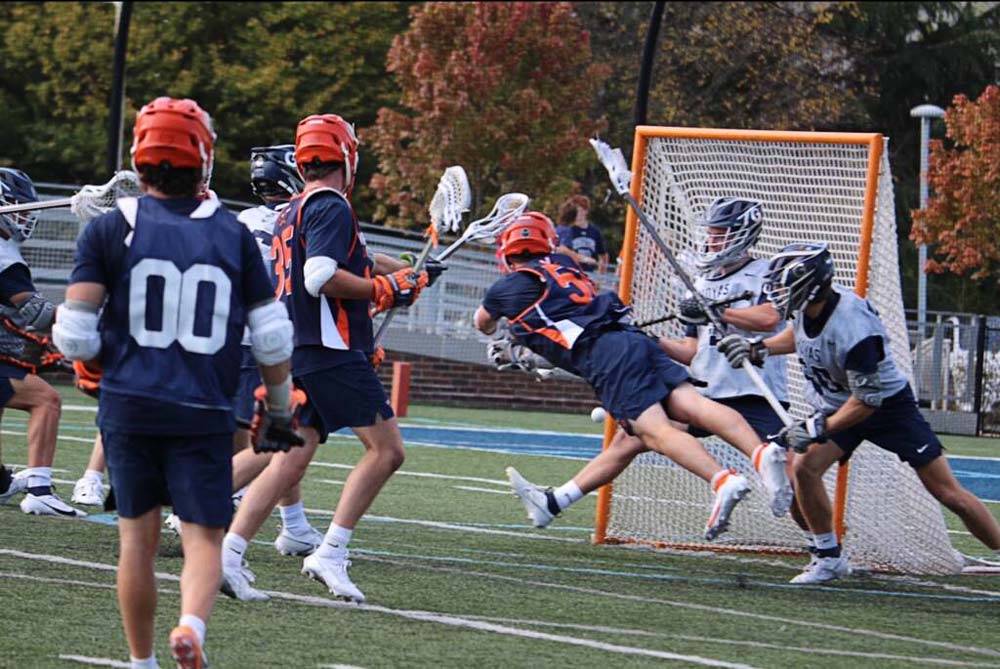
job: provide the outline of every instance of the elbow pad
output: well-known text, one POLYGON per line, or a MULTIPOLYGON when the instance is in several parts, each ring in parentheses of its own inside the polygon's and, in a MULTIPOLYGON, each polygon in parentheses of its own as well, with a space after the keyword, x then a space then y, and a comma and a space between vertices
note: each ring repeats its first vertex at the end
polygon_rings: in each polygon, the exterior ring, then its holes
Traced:
POLYGON ((848 385, 853 396, 867 406, 877 408, 881 406, 883 399, 883 390, 881 381, 881 377, 878 371, 871 373, 866 373, 847 370, 848 385))
POLYGON ((303 280, 306 291, 313 297, 319 297, 322 288, 334 275, 338 268, 338 263, 330 257, 324 256, 313 256, 306 260, 303 267, 303 280))
POLYGON ((53 342, 66 358, 73 361, 88 361, 97 357, 101 349, 101 338, 97 329, 98 325, 98 315, 96 311, 91 311, 81 305, 68 302, 59 306, 56 311, 56 320, 52 328, 52 338, 53 342))
POLYGON ((291 356, 293 349, 293 339, 294 331, 285 306, 282 302, 273 301, 252 309, 248 314, 248 324, 251 335, 251 349, 256 361, 263 365, 274 365, 288 360, 291 356))

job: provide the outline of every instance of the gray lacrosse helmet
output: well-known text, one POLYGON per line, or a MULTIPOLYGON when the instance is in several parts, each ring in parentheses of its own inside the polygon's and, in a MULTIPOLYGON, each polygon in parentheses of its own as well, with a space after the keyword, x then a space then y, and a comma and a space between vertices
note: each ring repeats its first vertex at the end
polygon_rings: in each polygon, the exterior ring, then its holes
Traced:
POLYGON ((822 292, 831 286, 834 275, 834 266, 832 257, 825 243, 796 242, 788 245, 770 260, 763 287, 763 293, 766 299, 774 305, 783 320, 787 320, 819 297, 822 292))
POLYGON ((718 198, 712 203, 704 214, 696 219, 694 232, 697 255, 696 265, 700 271, 704 272, 725 267, 745 257, 749 248, 755 244, 761 232, 763 220, 763 205, 760 201, 740 198, 718 198), (722 235, 712 228, 725 230, 722 235))

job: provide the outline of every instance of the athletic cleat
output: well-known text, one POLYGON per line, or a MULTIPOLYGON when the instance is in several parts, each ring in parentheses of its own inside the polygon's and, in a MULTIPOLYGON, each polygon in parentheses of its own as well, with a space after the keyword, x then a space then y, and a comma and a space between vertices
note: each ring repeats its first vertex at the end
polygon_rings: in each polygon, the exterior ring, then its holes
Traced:
POLYGON ((29 493, 21 500, 20 507, 25 514, 40 515, 44 515, 68 517, 87 517, 87 513, 69 506, 64 502, 54 493, 43 495, 34 495, 29 493))
POLYGON ((256 583, 256 575, 249 567, 247 560, 243 558, 241 565, 241 571, 246 580, 252 585, 256 583))
POLYGON ((785 449, 773 442, 759 445, 753 454, 753 466, 760 476, 769 495, 769 505, 773 515, 777 517, 782 517, 787 514, 791 506, 794 496, 793 488, 786 471, 786 464, 787 458, 785 449))
POLYGON ((104 493, 101 481, 90 477, 83 477, 76 482, 71 499, 73 503, 89 506, 98 506, 103 508, 104 502, 104 493))
POLYGON ((527 513, 529 519, 535 528, 545 528, 556 516, 548 509, 548 498, 545 489, 531 483, 522 477, 514 467, 506 467, 506 474, 515 495, 521 502, 527 513))
POLYGON ((222 593, 234 599, 242 601, 268 601, 271 597, 263 592, 254 588, 252 584, 256 579, 252 572, 244 564, 238 570, 234 571, 227 570, 224 564, 220 589, 222 593))
POLYGON ((2 468, 4 470, 0 472, 0 479, 6 480, 6 487, 3 492, 0 492, 0 504, 4 504, 17 495, 27 492, 27 477, 22 477, 12 476, 10 469, 2 468))
POLYGON ((173 628, 169 638, 172 656, 176 663, 177 669, 205 669, 208 665, 196 633, 189 627, 184 625, 173 628))
POLYGON ((316 580, 324 583, 328 588, 330 593, 339 598, 360 603, 365 602, 365 596, 350 579, 347 573, 347 568, 351 565, 351 561, 347 558, 348 553, 345 549, 343 558, 324 558, 315 553, 305 558, 303 562, 302 573, 316 580))
POLYGON ((796 584, 816 584, 838 579, 851 574, 851 568, 845 554, 838 557, 814 557, 802 573, 793 578, 789 583, 796 584))
POLYGON ((275 549, 280 553, 284 555, 297 556, 304 557, 310 555, 322 544, 324 536, 310 525, 307 531, 300 534, 296 534, 284 527, 274 542, 275 549))
POLYGON ((706 525, 705 540, 712 540, 728 530, 730 517, 737 504, 752 491, 746 478, 731 469, 728 474, 722 477, 716 484, 716 496, 711 515, 706 525))
POLYGON ((181 537, 181 522, 177 514, 171 513, 164 519, 164 525, 173 532, 176 536, 181 537))

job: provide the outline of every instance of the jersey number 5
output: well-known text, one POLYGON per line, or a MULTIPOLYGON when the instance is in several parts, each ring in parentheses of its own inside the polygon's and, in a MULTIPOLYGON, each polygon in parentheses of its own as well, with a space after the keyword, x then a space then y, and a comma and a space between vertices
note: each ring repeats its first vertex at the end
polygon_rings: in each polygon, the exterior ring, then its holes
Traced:
POLYGON ((554 278, 558 285, 564 289, 572 289, 573 292, 568 292, 568 297, 573 303, 580 304, 588 304, 596 295, 593 285, 586 277, 580 277, 570 269, 553 264, 544 266, 547 272, 554 278))
POLYGON ((216 353, 226 344, 228 318, 230 311, 231 281, 219 266, 195 263, 182 273, 171 260, 145 258, 133 267, 130 278, 129 310, 130 334, 140 346, 161 349, 168 348, 175 340, 187 352, 210 355, 216 353), (209 284, 214 287, 214 302, 211 309, 211 321, 209 333, 202 335, 194 332, 198 303, 199 289, 202 284, 209 284), (151 325, 147 313, 149 294, 149 281, 152 277, 163 280, 161 317, 160 323, 151 325))
POLYGON ((274 263, 274 270, 277 281, 275 291, 277 300, 284 296, 291 294, 291 276, 290 269, 292 258, 290 242, 293 235, 293 226, 287 226, 281 230, 280 236, 275 234, 271 247, 271 258, 274 263))

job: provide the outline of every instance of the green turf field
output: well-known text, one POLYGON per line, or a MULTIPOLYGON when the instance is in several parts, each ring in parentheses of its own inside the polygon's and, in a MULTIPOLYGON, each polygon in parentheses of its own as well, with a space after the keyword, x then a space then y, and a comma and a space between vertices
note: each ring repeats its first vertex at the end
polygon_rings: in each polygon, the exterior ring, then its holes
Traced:
MULTIPOLYGON (((594 498, 582 501, 545 532, 528 527, 516 499, 506 493, 503 468, 512 463, 538 482, 562 483, 583 463, 579 460, 412 446, 402 471, 392 479, 354 535, 352 577, 369 599, 363 606, 332 601, 320 585, 299 575, 300 559, 281 556, 269 545, 278 531, 276 517, 247 554, 260 586, 273 594, 270 603, 245 604, 221 597, 209 626, 207 649, 213 669, 272 667, 564 667, 650 666, 857 667, 1000 667, 1000 577, 857 577, 830 587, 796 588, 786 585, 804 560, 758 556, 694 556, 589 544, 594 498)), ((87 521, 25 517, 14 504, 0 508, 0 667, 122 666, 127 656, 114 590, 117 536, 113 525, 87 521), (68 656, 91 658, 89 666, 68 656)), ((413 407, 408 421, 598 433, 599 428, 585 416, 413 407)), ((319 450, 302 488, 314 525, 324 530, 348 468, 362 452, 355 440, 336 438, 319 450)), ((92 411, 65 410, 56 465, 60 492, 68 500, 74 481, 84 469, 94 431, 92 411)), ((160 574, 159 659, 167 667, 166 635, 177 619, 180 541, 165 532, 157 567, 160 574)), ((24 464, 24 414, 8 410, 3 417, 3 460, 24 464)), ((953 453, 997 456, 999 440, 947 440, 953 453)), ((66 405, 91 406, 93 402, 67 389, 66 405)), ((956 533, 956 547, 975 551, 971 538, 956 533)))

